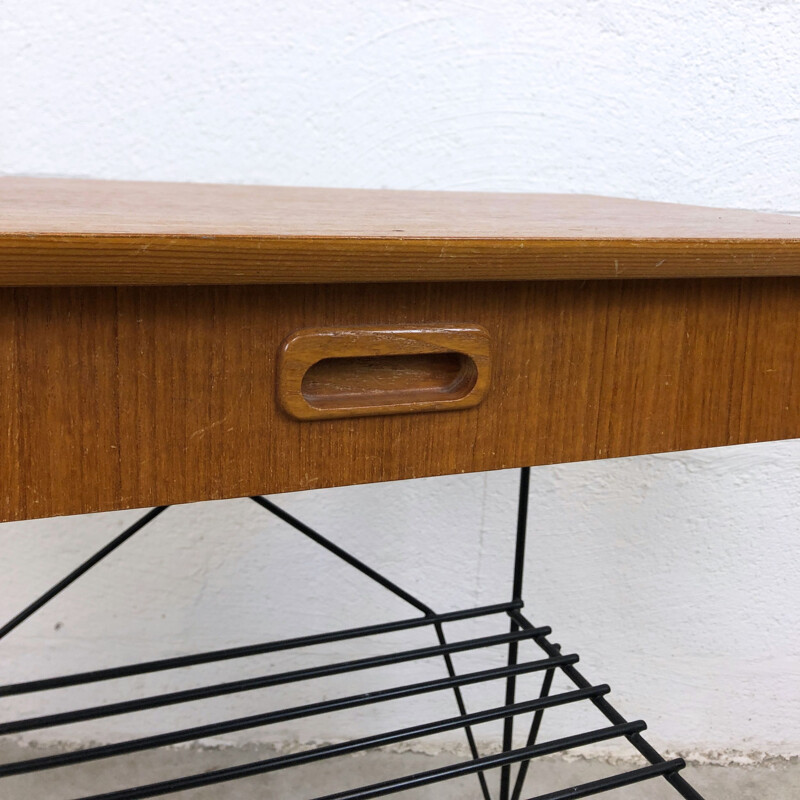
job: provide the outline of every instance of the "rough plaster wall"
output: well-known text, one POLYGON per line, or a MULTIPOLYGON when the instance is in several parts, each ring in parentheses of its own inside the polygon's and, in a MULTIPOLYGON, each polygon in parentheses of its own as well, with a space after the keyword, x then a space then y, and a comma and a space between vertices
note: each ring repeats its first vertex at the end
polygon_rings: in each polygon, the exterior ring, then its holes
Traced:
MULTIPOLYGON (((800 212, 800 7, 795 1, 607 2, 256 2, 173 2, 58 2, 7 0, 0 10, 0 173, 365 187, 583 192, 792 212, 800 212)), ((724 760, 732 754, 800 755, 800 538, 800 442, 788 442, 534 470, 527 594, 535 620, 552 625, 565 648, 580 650, 588 677, 611 683, 623 712, 648 719, 653 740, 668 748, 724 760)), ((2 674, 11 679, 232 644, 407 615, 404 607, 338 566, 245 500, 173 509, 3 643, 2 674)), ((509 587, 516 475, 496 473, 332 490, 283 498, 286 506, 366 557, 439 609, 505 599, 509 587)), ((8 617, 137 515, 124 513, 0 525, 0 618, 8 617)), ((410 711, 389 705, 309 726, 283 727, 240 734, 269 741, 334 739, 404 722, 410 711)), ((226 697, 201 708, 161 711, 159 728, 311 699, 306 689, 291 687, 280 696, 226 697)), ((154 718, 141 714, 49 733, 54 738, 106 739, 148 731, 154 718)), ((236 675, 312 663, 317 656, 301 654, 242 665, 236 675)), ((364 655, 363 645, 343 644, 325 652, 330 659, 364 655)), ((172 685, 167 677, 136 680, 136 692, 172 685)), ((228 667, 198 671, 197 683, 231 676, 228 667)), ((420 645, 423 634, 405 634, 396 646, 420 645)), ((362 674, 358 688, 392 682, 362 674)), ((43 712, 22 697, 11 709, 43 712)), ((475 703, 498 699, 488 691, 469 695, 475 703)), ((120 698, 109 686, 90 698, 120 698)), ((487 665, 463 656, 461 668, 487 665)), ((341 680, 329 692, 353 690, 341 680)), ((456 747, 454 734, 436 743, 456 747)), ((554 734, 570 720, 550 722, 554 734)))

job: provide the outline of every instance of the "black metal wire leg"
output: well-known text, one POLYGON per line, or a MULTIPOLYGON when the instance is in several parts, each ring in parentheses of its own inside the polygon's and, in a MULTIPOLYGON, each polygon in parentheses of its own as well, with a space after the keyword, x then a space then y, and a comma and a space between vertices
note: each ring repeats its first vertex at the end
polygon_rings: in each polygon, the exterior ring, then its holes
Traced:
MULTIPOLYGON (((664 760, 641 735, 646 726, 642 721, 629 722, 610 705, 608 685, 591 685, 576 668, 577 654, 562 654, 559 645, 549 642, 550 628, 533 626, 521 611, 530 470, 521 470, 512 596, 511 602, 438 614, 416 597, 265 498, 253 497, 255 502, 421 612, 423 616, 372 625, 93 670, 0 686, 0 698, 67 688, 347 640, 432 626, 438 643, 428 646, 219 683, 20 719, 0 721, 0 735, 16 734, 182 703, 431 658, 443 658, 448 676, 268 711, 102 745, 0 765, 0 779, 60 767, 65 767, 234 732, 440 691, 454 692, 459 715, 273 758, 98 794, 82 800, 131 800, 158 796, 258 775, 451 730, 463 729, 472 757, 467 761, 332 794, 316 800, 366 800, 467 775, 477 775, 484 800, 491 800, 485 773, 492 768, 500 771, 500 800, 520 800, 532 758, 624 736, 645 759, 648 765, 595 781, 536 796, 527 800, 565 800, 593 795, 663 776, 687 800, 703 799, 679 774, 685 763, 681 759, 664 760), (609 726, 549 741, 537 742, 545 709, 589 701, 605 716, 609 726), (508 647, 508 665, 457 675, 451 655, 496 646, 508 647), (444 627, 451 622, 499 616, 510 619, 507 632, 455 641, 447 640, 444 627), (461 693, 462 687, 503 680, 506 702, 500 707, 468 712, 461 693), (503 751, 484 758, 478 755, 473 726, 503 720, 503 751), (544 676, 538 698, 516 702, 517 676, 539 673, 544 676), (513 749, 513 719, 524 713, 533 714, 525 747, 513 749), (552 694, 553 678, 559 669, 576 686, 573 690, 552 694), (539 658, 520 660, 520 646, 530 640, 539 658), (516 763, 517 771, 512 791, 511 770, 516 763)), ((150 511, 0 628, 0 637, 6 635, 165 510, 161 506, 150 511)))
MULTIPOLYGON (((520 471, 520 482, 518 504, 516 539, 513 572, 512 601, 522 603, 528 506, 530 475, 530 468, 526 467, 520 471)), ((511 765, 502 766, 500 781, 500 800, 509 800, 511 765)), ((513 739, 513 718, 509 717, 504 721, 502 746, 504 751, 511 751, 513 739)), ((514 703, 516 690, 516 678, 511 676, 507 679, 505 701, 508 706, 514 703)), ((517 642, 510 642, 508 649, 508 666, 516 663, 518 656, 517 642)), ((509 630, 513 633, 519 629, 517 621, 512 617, 509 630)))
MULTIPOLYGON (((519 765, 517 774, 511 796, 512 800, 520 800, 522 790, 527 774, 530 761, 522 761, 519 765)), ((531 747, 536 743, 542 720, 545 706, 543 704, 542 708, 535 710, 526 743, 526 747, 531 747)), ((548 697, 551 689, 555 673, 555 669, 548 669, 545 674, 540 692, 539 699, 543 700, 548 697)))
MULTIPOLYGON (((252 496, 252 500, 344 561, 374 581, 418 609, 427 617, 436 617, 435 612, 427 605, 382 575, 279 507, 263 496, 252 496)), ((471 726, 465 726, 464 730, 468 745, 473 759, 479 759, 479 753, 471 726)), ((453 690, 457 706, 462 717, 468 714, 460 688, 455 686, 453 690)), ((478 771, 477 775, 484 800, 492 800, 484 772, 478 771)), ((451 678, 455 677, 456 673, 452 659, 449 653, 443 655, 446 670, 451 678)), ((435 628, 438 641, 442 646, 446 646, 446 639, 441 623, 436 623, 435 628)))
MULTIPOLYGON (((662 774, 687 800, 702 800, 701 796, 677 773, 686 763, 679 759, 669 763, 636 731, 624 735, 649 763, 651 767, 572 788, 574 793, 553 793, 545 796, 550 800, 560 797, 568 798, 589 796, 662 774), (668 763, 673 765, 668 769, 663 766, 668 763)), ((521 468, 513 578, 512 601, 522 603, 530 478, 530 468, 521 468)), ((610 703, 605 696, 596 696, 590 701, 615 725, 625 724, 626 720, 610 703)), ((519 800, 531 759, 521 759, 510 800, 519 800)), ((510 633, 514 633, 521 628, 533 632, 534 626, 522 615, 521 607, 508 612, 511 619, 510 633)), ((542 720, 544 707, 534 713, 526 745, 527 749, 535 746, 542 720)), ((547 634, 534 634, 533 639, 549 656, 560 654, 560 646, 548 641, 547 634)), ((511 763, 501 768, 500 800, 509 800, 511 763)), ((561 668, 577 687, 585 688, 591 685, 572 664, 561 668)), ((512 749, 514 717, 507 717, 504 722, 503 751, 512 749)), ((507 677, 506 704, 513 705, 515 697, 516 675, 507 677)), ((549 670, 544 677, 540 697, 545 697, 550 692, 555 670, 549 670)), ((519 641, 515 640, 509 643, 509 665, 516 662, 519 641)))
POLYGON ((0 640, 84 574, 157 517, 169 506, 161 506, 152 509, 130 526, 65 577, 0 628, 0 640))

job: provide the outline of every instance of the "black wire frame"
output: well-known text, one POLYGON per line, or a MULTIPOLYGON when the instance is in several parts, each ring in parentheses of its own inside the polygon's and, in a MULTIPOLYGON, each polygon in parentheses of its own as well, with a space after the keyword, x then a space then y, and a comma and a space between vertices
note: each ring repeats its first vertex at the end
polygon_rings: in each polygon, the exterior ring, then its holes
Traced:
MULTIPOLYGON (((314 800, 367 800, 468 775, 476 776, 482 800, 495 800, 486 776, 487 770, 500 769, 498 800, 521 800, 530 762, 535 758, 598 742, 624 737, 648 764, 580 785, 525 798, 529 800, 559 800, 588 797, 662 776, 685 800, 704 800, 679 773, 686 765, 682 759, 665 760, 642 736, 646 723, 626 720, 608 701, 609 686, 592 684, 577 670, 578 655, 565 653, 549 639, 551 628, 535 626, 521 613, 531 468, 521 469, 511 598, 510 602, 437 614, 431 607, 264 496, 252 496, 255 503, 416 609, 421 615, 390 622, 53 677, 0 686, 0 698, 98 682, 411 629, 431 626, 436 636, 436 645, 178 691, 18 720, 0 721, 0 735, 9 735, 321 677, 441 656, 448 677, 358 694, 67 752, 0 764, 0 779, 47 769, 70 766, 330 712, 441 691, 452 691, 459 714, 375 735, 229 767, 89 796, 77 800, 129 800, 161 796, 252 776, 449 731, 463 730, 471 758, 466 761, 321 797, 314 800), (588 701, 607 719, 608 726, 545 742, 537 741, 545 709, 588 701), (505 615, 509 632, 451 642, 445 637, 444 626, 454 621, 505 615), (507 647, 507 666, 457 674, 452 659, 452 654, 500 645, 507 647), (468 713, 461 688, 496 680, 505 682, 505 703, 498 707, 468 713), (502 751, 481 757, 472 726, 490 721, 503 721, 502 751), (539 696, 519 702, 516 698, 518 676, 542 674, 539 696), (524 747, 514 747, 514 720, 524 714, 532 714, 524 747), (527 640, 536 644, 544 657, 520 662, 519 644, 527 640), (553 678, 560 671, 575 688, 552 695, 553 678)), ((0 628, 0 640, 169 508, 162 506, 150 510, 0 628)))

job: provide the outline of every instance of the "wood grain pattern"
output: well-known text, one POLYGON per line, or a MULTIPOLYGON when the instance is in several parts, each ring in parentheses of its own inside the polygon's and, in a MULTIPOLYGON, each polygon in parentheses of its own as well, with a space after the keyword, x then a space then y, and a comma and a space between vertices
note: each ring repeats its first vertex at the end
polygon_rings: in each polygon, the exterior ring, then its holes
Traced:
POLYGON ((424 284, 343 286, 36 288, 0 290, 0 519, 11 519, 190 501, 477 470, 661 452, 800 436, 800 278, 753 279, 424 284), (277 351, 289 333, 310 326, 429 325, 446 320, 484 326, 494 345, 493 382, 483 404, 457 412, 298 422, 278 406, 275 382, 277 351))
POLYGON ((800 275, 800 217, 585 196, 376 191, 14 178, 0 178, 0 285, 129 285, 463 281, 777 275, 800 275))
POLYGON ((478 325, 449 325, 429 326, 364 326, 304 329, 291 334, 280 347, 278 358, 277 391, 281 406, 290 416, 302 420, 412 413, 451 411, 474 407, 485 398, 491 375, 491 351, 489 333, 478 325))

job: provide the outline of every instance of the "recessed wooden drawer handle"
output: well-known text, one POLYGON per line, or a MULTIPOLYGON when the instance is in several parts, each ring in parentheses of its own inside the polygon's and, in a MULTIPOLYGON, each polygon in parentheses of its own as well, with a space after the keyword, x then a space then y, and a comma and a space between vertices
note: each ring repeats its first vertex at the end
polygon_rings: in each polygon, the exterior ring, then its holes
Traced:
POLYGON ((475 406, 484 398, 490 382, 490 338, 485 328, 473 325, 443 325, 439 326, 413 326, 326 328, 305 329, 290 335, 281 346, 278 362, 278 395, 281 406, 291 416, 302 420, 449 410, 475 406))

